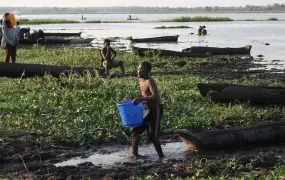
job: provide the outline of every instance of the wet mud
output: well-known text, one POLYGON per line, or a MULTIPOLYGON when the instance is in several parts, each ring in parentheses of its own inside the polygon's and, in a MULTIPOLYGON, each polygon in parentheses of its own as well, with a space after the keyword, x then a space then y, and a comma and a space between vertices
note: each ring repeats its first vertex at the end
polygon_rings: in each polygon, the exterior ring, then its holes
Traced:
POLYGON ((53 143, 51 146, 44 148, 37 146, 37 135, 18 134, 1 139, 1 143, 0 162, 0 178, 15 179, 134 179, 137 177, 143 177, 150 176, 156 179, 165 179, 171 177, 200 177, 221 176, 236 177, 240 176, 245 172, 255 172, 256 175, 261 175, 278 166, 283 162, 285 155, 285 144, 280 144, 272 146, 256 146, 248 148, 238 148, 225 151, 210 151, 200 152, 190 151, 174 134, 162 136, 162 147, 166 156, 164 159, 159 159, 152 145, 144 143, 140 145, 139 152, 142 156, 140 159, 134 159, 129 156, 129 149, 127 144, 122 144, 118 142, 95 142, 81 146, 76 144, 66 144, 58 142, 53 143))

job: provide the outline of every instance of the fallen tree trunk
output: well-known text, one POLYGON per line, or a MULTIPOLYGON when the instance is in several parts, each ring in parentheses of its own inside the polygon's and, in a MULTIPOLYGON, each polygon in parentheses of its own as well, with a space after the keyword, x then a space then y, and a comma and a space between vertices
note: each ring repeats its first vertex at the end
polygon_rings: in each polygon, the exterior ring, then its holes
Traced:
POLYGON ((231 84, 206 84, 200 83, 196 86, 199 88, 201 95, 205 97, 209 100, 214 102, 227 103, 237 101, 244 102, 248 102, 252 104, 285 104, 285 87, 278 87, 256 86, 239 85, 231 84))
POLYGON ((88 71, 94 73, 96 69, 93 67, 80 67, 60 66, 51 65, 35 64, 28 64, 10 63, 6 63, 0 62, 0 77, 10 77, 17 78, 22 77, 45 76, 43 75, 49 74, 55 77, 59 77, 62 73, 64 75, 68 75, 71 73, 75 73, 81 75, 85 74, 88 71))
POLYGON ((195 134, 188 130, 184 129, 180 129, 175 131, 182 140, 190 149, 194 149, 199 151, 203 151, 215 149, 226 149, 235 147, 239 147, 251 145, 265 144, 276 143, 280 143, 285 141, 285 122, 265 123, 243 128, 232 128, 220 130, 216 130, 199 133, 195 134))

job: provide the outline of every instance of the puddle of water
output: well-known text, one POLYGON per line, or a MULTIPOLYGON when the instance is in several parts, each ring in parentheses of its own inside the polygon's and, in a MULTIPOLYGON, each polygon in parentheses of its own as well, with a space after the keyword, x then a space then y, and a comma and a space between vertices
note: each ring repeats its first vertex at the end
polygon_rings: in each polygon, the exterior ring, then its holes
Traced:
MULTIPOLYGON (((55 164, 55 166, 59 167, 66 166, 75 166, 82 163, 89 162, 93 163, 95 165, 101 165, 104 167, 112 166, 113 165, 117 165, 128 162, 133 163, 134 161, 135 160, 130 157, 129 151, 130 153, 129 146, 123 146, 117 147, 111 146, 113 147, 105 147, 100 150, 104 152, 104 153, 100 152, 100 151, 97 153, 92 155, 87 158, 82 158, 78 157, 70 159, 70 160, 55 164)), ((165 157, 163 160, 164 161, 175 158, 176 159, 181 159, 185 158, 185 154, 188 150, 188 148, 185 144, 181 142, 176 142, 178 143, 168 143, 164 145, 162 145, 162 147, 165 157)), ((148 146, 140 146, 139 149, 139 154, 143 156, 142 160, 141 158, 135 161, 142 161, 140 160, 154 162, 158 160, 158 156, 152 144, 148 146)))

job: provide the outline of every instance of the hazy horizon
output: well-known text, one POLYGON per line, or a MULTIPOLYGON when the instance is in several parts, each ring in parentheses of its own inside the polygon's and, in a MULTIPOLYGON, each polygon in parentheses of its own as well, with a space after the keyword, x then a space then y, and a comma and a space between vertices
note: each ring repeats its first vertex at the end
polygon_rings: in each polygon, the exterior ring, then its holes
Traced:
POLYGON ((5 3, 5 6, 0 5, 0 7, 24 7, 22 6, 29 7, 98 7, 127 6, 160 7, 194 7, 217 6, 227 7, 234 6, 244 6, 249 5, 264 6, 270 4, 278 3, 281 4, 285 3, 285 0, 250 0, 250 4, 248 0, 231 1, 221 0, 212 1, 214 0, 200 0, 199 2, 186 0, 167 1, 161 0, 155 0, 157 1, 149 0, 140 1, 130 0, 106 0, 98 2, 87 0, 76 1, 64 0, 59 1, 57 0, 41 1, 41 2, 34 0, 14 0, 12 4, 5 3))

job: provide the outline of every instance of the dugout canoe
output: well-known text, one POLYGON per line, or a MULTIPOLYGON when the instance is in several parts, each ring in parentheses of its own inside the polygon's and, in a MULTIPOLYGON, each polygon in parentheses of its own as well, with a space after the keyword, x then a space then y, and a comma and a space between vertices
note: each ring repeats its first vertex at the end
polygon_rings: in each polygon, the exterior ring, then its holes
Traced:
POLYGON ((218 84, 220 83, 213 84, 209 84, 199 83, 197 86, 199 90, 201 95, 205 97, 208 100, 214 102, 227 103, 239 101, 240 102, 248 102, 252 104, 285 104, 285 87, 281 87, 259 86, 240 85, 232 84, 218 84))
POLYGON ((46 75, 44 74, 49 74, 55 77, 58 77, 62 74, 67 75, 71 73, 71 72, 82 75, 86 73, 87 71, 91 72, 95 72, 96 69, 93 67, 80 67, 60 66, 51 65, 37 64, 28 64, 12 63, 8 63, 0 62, 0 77, 9 77, 13 78, 26 77, 40 76, 39 77, 46 75))
POLYGON ((146 48, 132 47, 132 51, 136 54, 140 56, 144 56, 155 55, 169 57, 169 56, 180 57, 210 57, 210 55, 204 54, 197 54, 185 52, 182 52, 167 50, 156 49, 146 48))
POLYGON ((233 48, 227 47, 226 48, 212 47, 194 46, 190 47, 192 48, 183 49, 182 52, 189 52, 197 54, 204 54, 208 53, 214 55, 225 55, 242 54, 250 54, 252 47, 251 45, 247 45, 247 46, 237 48, 233 48))
POLYGON ((159 42, 177 42, 179 35, 175 35, 177 36, 165 36, 159 37, 145 38, 135 39, 131 38, 130 41, 134 43, 145 43, 154 42, 152 43, 159 42))
POLYGON ((254 145, 263 145, 267 144, 280 143, 285 141, 285 122, 284 121, 280 122, 266 123, 261 123, 253 126, 245 127, 240 128, 240 127, 217 130, 208 131, 195 134, 189 130, 185 129, 179 129, 175 131, 184 143, 188 146, 190 150, 196 150, 201 151, 226 149, 230 148, 247 146, 254 145))
POLYGON ((81 36, 81 32, 77 33, 55 33, 57 32, 53 33, 49 32, 51 33, 46 33, 45 31, 44 35, 47 36, 62 36, 60 37, 65 36, 81 36))
POLYGON ((38 43, 36 40, 32 39, 28 39, 20 40, 19 44, 21 45, 28 44, 38 44, 36 43, 43 44, 80 44, 89 43, 94 40, 93 38, 90 38, 86 39, 47 39, 43 40, 41 38, 38 43))

